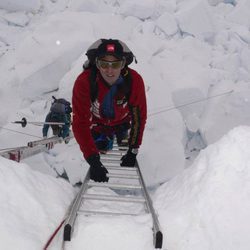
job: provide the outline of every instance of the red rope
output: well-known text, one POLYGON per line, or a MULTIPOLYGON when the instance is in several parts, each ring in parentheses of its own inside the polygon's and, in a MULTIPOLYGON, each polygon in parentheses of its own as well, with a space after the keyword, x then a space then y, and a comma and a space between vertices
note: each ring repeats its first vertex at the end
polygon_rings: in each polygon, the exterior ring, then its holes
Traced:
POLYGON ((54 238, 62 226, 65 221, 65 218, 56 229, 50 237, 43 249, 43 250, 47 250, 47 249, 54 238))

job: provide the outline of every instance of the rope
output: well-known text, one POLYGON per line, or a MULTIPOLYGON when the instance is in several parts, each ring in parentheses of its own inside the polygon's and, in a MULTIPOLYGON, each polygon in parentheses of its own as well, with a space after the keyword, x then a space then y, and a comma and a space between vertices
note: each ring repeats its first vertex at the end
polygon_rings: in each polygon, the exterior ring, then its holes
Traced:
POLYGON ((43 138, 35 135, 34 135, 22 132, 21 132, 14 130, 2 127, 1 125, 0 128, 6 130, 7 130, 12 132, 26 135, 41 139, 43 138))
POLYGON ((170 107, 157 112, 152 113, 147 116, 149 117, 160 114, 161 113, 163 113, 176 109, 187 106, 197 103, 207 101, 207 100, 219 97, 226 95, 232 94, 234 91, 232 90, 227 92, 226 92, 216 95, 208 97, 204 99, 198 100, 188 103, 177 106, 170 107))
MULTIPOLYGON (((152 113, 149 114, 148 117, 152 117, 152 116, 167 112, 172 110, 184 107, 197 103, 208 101, 210 99, 216 98, 219 97, 226 95, 232 94, 235 91, 231 90, 227 92, 226 92, 216 95, 208 97, 204 99, 198 100, 188 103, 177 106, 175 106, 164 109, 163 110, 152 113)), ((30 136, 41 139, 43 138, 35 135, 34 135, 22 132, 21 132, 14 130, 5 128, 1 126, 0 127, 0 128, 16 133, 22 134, 30 136)))
POLYGON ((47 242, 43 249, 43 250, 47 250, 52 241, 56 235, 59 231, 65 221, 65 218, 56 229, 50 237, 47 242))

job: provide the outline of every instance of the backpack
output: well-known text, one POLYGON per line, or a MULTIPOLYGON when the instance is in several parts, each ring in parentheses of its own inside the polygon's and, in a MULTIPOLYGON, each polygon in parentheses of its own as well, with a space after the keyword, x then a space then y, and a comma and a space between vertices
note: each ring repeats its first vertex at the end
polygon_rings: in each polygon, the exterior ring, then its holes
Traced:
MULTIPOLYGON (((83 70, 90 69, 91 71, 89 79, 90 83, 90 92, 91 102, 93 103, 96 99, 98 95, 98 87, 96 81, 97 74, 98 70, 95 64, 96 60, 98 47, 104 42, 105 42, 109 41, 106 39, 99 39, 91 45, 88 49, 86 53, 86 55, 88 59, 83 65, 83 70)), ((132 79, 130 71, 127 66, 132 63, 134 59, 137 64, 137 61, 134 55, 130 49, 128 48, 126 44, 119 40, 112 40, 115 41, 121 45, 123 50, 123 55, 126 59, 126 63, 124 68, 121 73, 122 76, 124 80, 124 84, 120 85, 118 91, 122 91, 124 94, 127 100, 129 100, 132 79)))
POLYGON ((70 104, 71 103, 66 100, 62 98, 58 99, 57 99, 53 96, 51 97, 55 100, 54 101, 51 106, 50 110, 52 114, 61 114, 59 115, 70 114, 72 111, 72 109, 70 105, 70 104))
POLYGON ((52 131, 53 129, 53 134, 56 135, 60 136, 61 133, 64 133, 65 130, 67 133, 71 123, 71 114, 72 110, 70 102, 62 98, 56 99, 53 95, 52 97, 54 100, 51 106, 49 116, 48 118, 49 122, 61 122, 66 124, 64 125, 51 125, 52 131))

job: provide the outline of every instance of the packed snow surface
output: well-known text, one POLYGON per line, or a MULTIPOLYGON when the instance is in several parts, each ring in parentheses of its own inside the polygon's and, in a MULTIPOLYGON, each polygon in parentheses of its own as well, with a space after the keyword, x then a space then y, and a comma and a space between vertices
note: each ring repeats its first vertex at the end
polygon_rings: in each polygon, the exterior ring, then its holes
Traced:
MULTIPOLYGON (((140 0, 136 1, 126 0, 29 0, 0 0, 0 149, 22 146, 28 142, 42 137, 41 127, 29 125, 23 128, 11 123, 26 117, 28 121, 43 121, 49 110, 53 95, 71 100, 74 81, 82 70, 86 49, 99 38, 118 38, 125 42, 136 56, 138 64, 131 64, 143 77, 147 92, 148 118, 143 141, 138 157, 142 172, 159 216, 164 236, 164 249, 249 250, 249 202, 250 189, 249 184, 250 84, 250 0, 140 0)), ((75 140, 71 140, 69 144, 61 144, 49 151, 29 158, 18 164, 0 157, 1 212, 0 233, 1 249, 42 249, 49 237, 65 217, 68 208, 78 190, 72 186, 83 179, 88 167, 75 140), (64 172, 68 173, 69 183, 57 177, 64 172)), ((153 250, 153 243, 150 216, 142 213, 139 217, 78 217, 72 243, 65 245, 67 249, 82 249, 83 243, 87 250, 121 249, 153 250)), ((123 210, 120 205, 108 204, 104 206, 107 210, 123 210)), ((52 249, 60 249, 62 237, 56 237, 52 249)), ((125 208, 130 211, 142 211, 132 205, 125 208)), ((108 194, 113 190, 105 189, 103 193, 108 194)), ((99 190, 91 189, 94 193, 99 190)))

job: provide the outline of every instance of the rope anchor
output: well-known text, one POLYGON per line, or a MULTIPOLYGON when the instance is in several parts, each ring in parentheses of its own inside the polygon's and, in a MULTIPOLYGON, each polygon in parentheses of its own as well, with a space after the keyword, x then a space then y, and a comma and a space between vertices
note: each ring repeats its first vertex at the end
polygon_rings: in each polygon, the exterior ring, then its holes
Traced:
POLYGON ((11 122, 17 124, 21 124, 22 127, 26 127, 27 123, 27 119, 26 118, 22 118, 22 120, 21 121, 17 121, 11 122))

